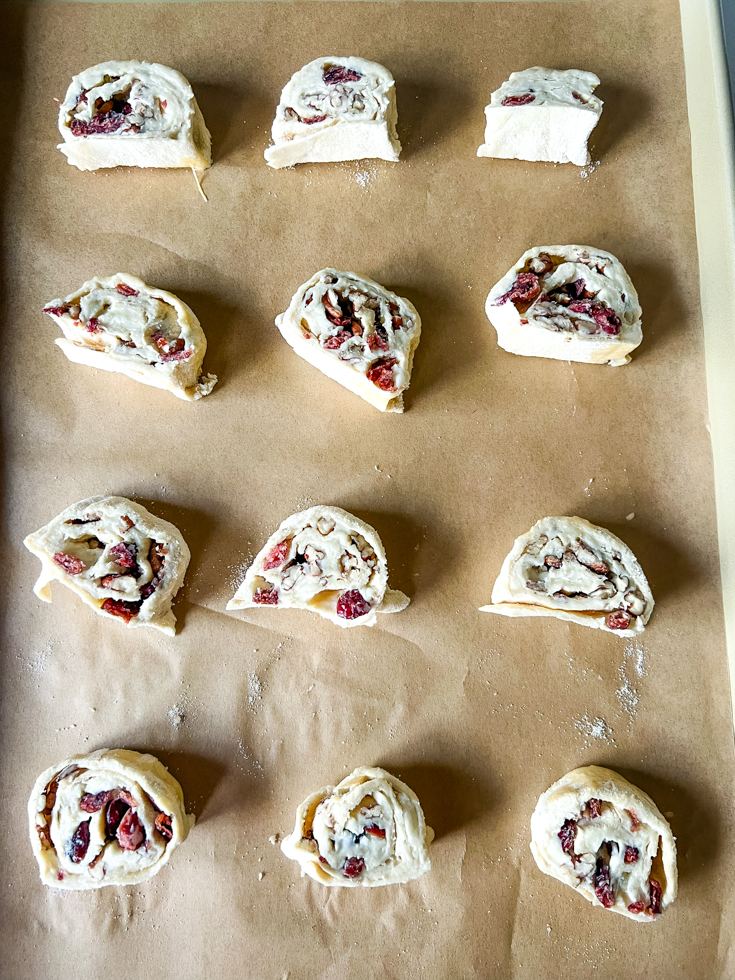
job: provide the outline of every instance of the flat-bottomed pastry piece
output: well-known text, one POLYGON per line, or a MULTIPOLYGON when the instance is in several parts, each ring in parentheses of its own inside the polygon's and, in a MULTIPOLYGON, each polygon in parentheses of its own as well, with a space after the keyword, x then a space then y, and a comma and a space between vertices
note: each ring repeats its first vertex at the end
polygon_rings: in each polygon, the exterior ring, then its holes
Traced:
POLYGON ((211 166, 211 138, 189 83, 181 73, 163 65, 138 61, 110 61, 93 66, 74 76, 59 111, 58 127, 64 141, 58 147, 71 164, 83 171, 122 166, 205 169, 211 166))
POLYGON ((51 602, 51 581, 58 580, 71 589, 98 614, 115 618, 130 627, 151 626, 173 637, 176 619, 171 608, 172 600, 182 584, 190 558, 190 551, 177 528, 127 498, 115 496, 94 496, 72 505, 46 525, 26 538, 24 544, 42 562, 42 569, 33 591, 44 601, 51 602))
POLYGON ((392 161, 398 160, 401 149, 396 130, 397 110, 394 79, 390 72, 380 64, 356 57, 325 57, 314 60, 294 74, 283 90, 272 127, 273 144, 264 153, 268 166, 282 168, 305 162, 325 162, 376 158, 392 161))
POLYGON ((415 351, 420 340, 421 318, 412 303, 365 277, 328 268, 317 273, 297 290, 287 310, 276 318, 276 326, 295 352, 325 374, 382 411, 403 412, 403 393, 409 385, 415 351))
POLYGON ((526 533, 517 538, 501 569, 492 591, 492 602, 480 610, 511 617, 549 616, 630 637, 643 631, 652 613, 654 602, 648 582, 634 554, 626 544, 609 531, 578 517, 548 517, 539 521, 526 533))
POLYGON ((434 837, 434 831, 426 825, 423 812, 417 796, 407 785, 383 769, 360 767, 335 786, 328 786, 311 795, 298 807, 294 831, 281 842, 282 853, 300 864, 302 873, 325 885, 349 887, 371 887, 404 883, 422 876, 432 868, 427 848, 434 837))
POLYGON ((55 341, 69 360, 106 371, 120 373, 149 385, 169 391, 184 400, 196 400, 210 393, 217 382, 216 375, 201 375, 201 369, 207 346, 206 338, 197 317, 188 306, 171 293, 150 287, 136 277, 119 273, 113 276, 88 280, 75 293, 49 302, 43 309, 62 329, 64 337, 55 341))
POLYGON ((341 627, 376 624, 376 612, 389 613, 401 611, 409 604, 409 599, 401 592, 388 588, 388 569, 385 551, 377 532, 367 523, 338 507, 316 506, 287 518, 258 554, 233 598, 227 605, 227 611, 264 605, 311 610, 341 627))
POLYGON ((575 164, 582 167, 591 161, 586 143, 602 112, 603 102, 593 94, 601 80, 591 72, 572 69, 563 71, 534 67, 511 75, 491 97, 491 103, 485 108, 486 120, 485 141, 478 149, 476 156, 575 164))
POLYGON ((652 922, 676 898, 678 882, 675 841, 668 823, 647 794, 614 771, 596 765, 570 771, 542 794, 531 818, 531 851, 540 870, 573 888, 591 902, 639 922, 652 922))
POLYGON ((85 890, 107 886, 137 884, 154 876, 168 862, 172 852, 188 835, 196 818, 186 813, 181 786, 155 756, 124 749, 102 749, 86 755, 76 755, 46 770, 37 780, 28 803, 29 830, 32 847, 39 866, 41 881, 48 886, 62 889, 85 890))
POLYGON ((623 265, 610 253, 592 247, 575 245, 537 246, 524 253, 516 264, 491 290, 486 302, 486 315, 496 330, 500 348, 515 354, 589 363, 606 363, 620 367, 630 361, 630 353, 642 342, 641 309, 635 288, 623 265))

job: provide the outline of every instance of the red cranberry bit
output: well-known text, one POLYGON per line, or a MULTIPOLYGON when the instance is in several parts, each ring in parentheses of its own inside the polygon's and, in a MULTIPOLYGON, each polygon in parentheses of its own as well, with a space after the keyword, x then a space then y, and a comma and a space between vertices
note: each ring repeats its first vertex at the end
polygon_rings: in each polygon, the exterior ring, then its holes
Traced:
POLYGON ((77 575, 84 571, 86 567, 79 558, 61 553, 55 553, 53 556, 53 561, 62 568, 70 575, 77 575))
POLYGON ((637 814, 631 809, 625 811, 628 815, 630 819, 631 823, 631 831, 635 833, 641 827, 641 822, 637 816, 637 814))
POLYGON ((164 813, 159 813, 155 819, 155 828, 167 841, 172 839, 173 833, 171 816, 164 813))
POLYGON ((109 555, 113 557, 117 564, 124 568, 133 569, 137 567, 136 554, 137 556, 137 546, 133 543, 121 542, 110 548, 109 555))
POLYGON ((539 277, 533 273, 529 272, 519 274, 510 290, 496 301, 493 305, 501 305, 508 301, 526 305, 530 305, 539 295, 541 291, 541 287, 539 277))
POLYGON ((264 560, 263 569, 268 570, 281 566, 287 558, 290 546, 289 540, 284 540, 273 547, 264 560))
MULTIPOLYGON (((73 136, 86 136, 94 134, 112 134, 117 132, 122 128, 127 125, 126 114, 119 112, 110 111, 96 116, 88 122, 77 118, 71 119, 70 128, 73 136)), ((137 132, 140 128, 135 125, 129 125, 128 131, 137 132)))
POLYGON ((501 103, 502 106, 521 106, 530 104, 535 101, 535 96, 532 92, 527 94, 506 96, 501 103))
POLYGON ((608 335, 616 336, 620 333, 621 325, 621 321, 615 312, 609 308, 597 306, 593 306, 592 311, 592 316, 602 331, 608 335))
POLYGON ((96 794, 85 794, 80 801, 80 807, 84 812, 91 813, 98 812, 109 800, 111 795, 111 791, 103 791, 96 794))
POLYGON ((547 567, 560 568, 562 564, 562 560, 559 556, 549 555, 544 558, 544 563, 547 567))
POLYGON ((359 857, 351 857, 346 860, 342 870, 345 877, 350 878, 358 878, 364 869, 365 863, 363 858, 359 857))
POLYGON ((115 837, 121 822, 123 818, 129 809, 128 803, 121 799, 114 799, 108 805, 105 814, 105 826, 106 836, 111 839, 115 837))
POLYGON ((639 901, 629 905, 627 908, 628 911, 634 914, 639 914, 644 911, 646 907, 644 901, 639 901))
POLYGON ((593 885, 596 897, 605 908, 611 908, 615 903, 615 898, 611 882, 609 865, 604 858, 598 857, 596 861, 596 867, 593 877, 593 885))
POLYGON ((403 325, 403 320, 399 313, 399 308, 395 303, 390 303, 389 308, 391 315, 392 327, 394 331, 400 329, 403 325))
POLYGON ((588 818, 593 819, 602 815, 602 801, 598 799, 589 799, 585 805, 584 812, 588 818))
POLYGON ((44 313, 57 316, 61 316, 69 311, 69 306, 63 305, 55 307, 45 307, 43 310, 44 313))
POLYGON ((328 863, 327 859, 320 855, 319 858, 319 860, 322 864, 327 865, 328 865, 328 863))
POLYGON ((323 115, 306 118, 300 119, 302 123, 309 125, 321 122, 327 119, 327 114, 323 115))
POLYGON ((398 363, 397 358, 383 358, 374 362, 367 371, 366 378, 382 390, 387 391, 397 391, 398 389, 394 384, 393 374, 392 370, 394 365, 398 363))
POLYGON ((341 594, 337 603, 337 615, 341 618, 352 620, 365 615, 369 612, 371 607, 358 590, 351 590, 341 594))
POLYGON ((631 620, 631 614, 624 610, 617 610, 607 616, 606 624, 610 630, 624 630, 629 627, 631 620))
POLYGON ((566 293, 576 299, 583 299, 586 289, 586 285, 584 279, 580 278, 579 279, 567 284, 565 288, 566 293))
POLYGON ((80 823, 68 843, 66 849, 67 857, 74 863, 78 863, 82 861, 86 855, 90 840, 90 820, 80 823))
POLYGON ((365 832, 371 836, 382 839, 386 838, 386 833, 385 829, 373 825, 365 827, 365 832))
POLYGON ((344 299, 338 300, 338 307, 332 305, 328 292, 322 297, 322 301, 327 319, 335 325, 341 327, 351 327, 353 310, 352 305, 349 301, 344 299), (343 310, 346 305, 347 311, 343 310))
POLYGON ((123 577, 119 574, 110 574, 100 579, 100 584, 103 588, 110 589, 114 589, 114 584, 117 579, 123 577))
POLYGON ((652 877, 649 882, 649 893, 650 897, 649 914, 654 915, 661 913, 662 887, 660 883, 652 877))
POLYGON ((385 352, 389 350, 389 344, 387 338, 382 336, 376 332, 368 336, 368 345, 371 351, 379 349, 385 352))
POLYGON ((162 110, 165 110, 167 106, 167 100, 162 100, 160 104, 162 110))
POLYGON ((103 611, 109 614, 123 618, 126 624, 139 613, 141 602, 128 602, 109 598, 104 600, 101 607, 103 611))
POLYGON ((134 297, 139 295, 139 292, 131 287, 124 283, 120 283, 115 286, 117 292, 122 295, 126 297, 134 297))
POLYGON ((174 341, 169 341, 159 330, 153 334, 152 339, 159 350, 161 360, 165 362, 183 360, 191 356, 193 352, 193 348, 184 351, 185 341, 181 336, 174 341))
POLYGON ((323 71, 323 80, 326 84, 333 85, 342 83, 358 81, 363 76, 356 71, 343 66, 332 66, 323 71))
POLYGON ((570 303, 568 307, 569 311, 574 313, 591 315, 592 309, 592 304, 589 300, 584 299, 580 300, 575 300, 570 303))
POLYGON ((138 849, 145 839, 145 831, 135 811, 130 809, 125 815, 119 825, 116 836, 119 846, 124 850, 134 851, 138 849))
POLYGON ((574 842, 577 830, 577 822, 574 820, 566 820, 557 835, 561 843, 562 850, 571 857, 574 865, 580 858, 574 853, 574 842))
POLYGON ((338 333, 327 338, 324 342, 323 347, 329 350, 336 350, 342 347, 344 343, 351 339, 353 335, 351 332, 344 330, 340 330, 338 333))
POLYGON ((577 92, 576 91, 572 91, 572 95, 574 99, 580 102, 584 101, 583 97, 577 92))
POLYGON ((624 864, 628 864, 637 863, 639 856, 639 850, 635 847, 629 845, 625 847, 624 864))
POLYGON ((278 605, 278 593, 276 588, 273 587, 269 589, 256 589, 253 595, 253 603, 262 604, 278 605))
POLYGON ((97 318, 90 318, 85 325, 86 330, 91 333, 97 333, 101 331, 101 327, 97 318))

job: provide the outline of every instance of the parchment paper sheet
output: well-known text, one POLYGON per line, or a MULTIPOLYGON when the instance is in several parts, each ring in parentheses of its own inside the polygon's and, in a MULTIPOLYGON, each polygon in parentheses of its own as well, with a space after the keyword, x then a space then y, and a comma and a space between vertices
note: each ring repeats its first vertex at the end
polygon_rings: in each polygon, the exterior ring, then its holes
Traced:
POLYGON ((675 0, 605 0, 595 3, 234 3, 191 5, 4 4, 5 112, 4 408, 5 490, 0 941, 4 976, 16 978, 467 978, 708 978, 727 975, 733 930, 722 909, 733 884, 733 740, 719 583, 679 15, 675 0), (25 803, 38 772, 67 754, 122 745, 156 753, 180 780, 198 824, 165 871, 146 886, 67 895, 42 888, 27 840, 25 803), (679 844, 680 899, 649 928, 606 914, 537 870, 528 848, 530 814, 540 793, 570 768, 588 763, 610 765, 643 787, 669 816, 679 844), (31 594, 38 566, 21 539, 76 499, 101 492, 128 494, 179 526, 193 551, 174 640, 97 618, 60 585, 47 606, 31 594), (629 367, 616 369, 515 357, 500 350, 482 309, 488 290, 528 246, 569 242, 605 247, 623 260, 641 295, 646 339, 629 367), (173 65, 189 77, 214 140, 215 166, 204 177, 205 205, 189 172, 121 170, 79 173, 57 152, 56 105, 74 72, 109 58, 139 58, 173 65), (375 525, 388 550, 392 585, 412 596, 410 608, 373 628, 342 631, 306 613, 262 609, 235 615, 223 612, 250 559, 285 515, 321 500, 343 506, 375 525), (636 551, 658 603, 640 643, 550 620, 509 621, 478 612, 515 537, 546 514, 578 514, 617 532, 636 551), (121 270, 175 292, 195 309, 210 340, 205 368, 221 376, 213 395, 197 404, 65 361, 41 306, 92 276, 121 270), (296 806, 309 792, 365 764, 381 764, 410 783, 437 833, 430 874, 406 887, 329 891, 299 876, 268 838, 291 830, 296 806), (326 264, 362 272, 413 300, 425 322, 405 415, 384 416, 295 357, 272 324, 298 285, 326 264), (273 173, 262 159, 280 89, 299 66, 324 54, 358 54, 386 64, 397 79, 402 162, 323 165, 273 173), (489 95, 512 71, 537 64, 595 70, 605 111, 593 139, 593 169, 476 159, 489 95))

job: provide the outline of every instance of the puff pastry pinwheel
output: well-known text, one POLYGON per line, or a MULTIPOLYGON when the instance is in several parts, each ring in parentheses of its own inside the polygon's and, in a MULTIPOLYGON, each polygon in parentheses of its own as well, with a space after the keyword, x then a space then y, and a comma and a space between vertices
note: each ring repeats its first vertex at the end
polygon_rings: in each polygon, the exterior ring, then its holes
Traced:
POLYGON ((622 264, 610 253, 590 247, 575 245, 537 246, 525 252, 516 264, 492 289, 486 301, 486 315, 497 331, 499 347, 514 354, 591 363, 608 363, 614 367, 630 362, 630 353, 642 342, 641 311, 636 290, 622 264))
POLYGON ((421 319, 413 304, 366 277, 327 268, 317 273, 297 290, 287 310, 276 318, 276 326, 295 352, 325 374, 382 411, 403 412, 403 393, 409 385, 414 355, 420 339, 421 319))
POLYGON ((401 149, 396 130, 397 114, 394 79, 390 72, 380 64, 356 57, 334 57, 317 58, 294 74, 283 90, 272 127, 273 145, 267 148, 264 155, 269 166, 279 169, 301 163, 339 161, 375 158, 397 162, 401 149))
POLYGON ((311 795, 298 807, 294 831, 281 842, 282 853, 300 864, 302 873, 325 885, 351 887, 373 887, 407 882, 423 875, 432 868, 427 849, 434 837, 434 831, 426 826, 423 812, 417 796, 407 785, 383 769, 360 767, 335 786, 328 786, 311 795))
POLYGON ((629 637, 642 632, 652 613, 654 602, 647 580, 634 554, 624 542, 607 530, 578 517, 548 517, 539 521, 526 533, 517 538, 501 569, 492 591, 492 602, 480 610, 510 617, 533 616, 549 616, 629 637))
POLYGON ((149 626, 174 636, 176 618, 171 609, 171 601, 181 586, 190 558, 190 551, 177 528, 127 498, 115 496, 95 496, 73 504, 42 528, 25 538, 24 544, 42 562, 42 569, 33 591, 44 601, 51 602, 51 581, 58 580, 68 587, 99 614, 119 619, 130 627, 149 626))
POLYGON ((376 612, 389 613, 402 611, 411 601, 403 593, 388 588, 388 571, 385 551, 377 532, 368 524, 340 508, 329 506, 316 506, 286 519, 269 539, 248 570, 242 583, 226 608, 233 610, 265 605, 311 610, 341 627, 376 624, 376 612))
POLYGON ((594 73, 578 70, 556 70, 534 67, 511 75, 491 97, 491 103, 485 108, 486 120, 485 142, 478 148, 476 156, 575 164, 582 167, 591 161, 586 143, 602 112, 603 102, 592 93, 601 81, 594 73))
POLYGON ((197 317, 188 306, 171 293, 150 287, 136 277, 119 273, 111 277, 90 279, 71 295, 50 301, 42 310, 59 325, 65 336, 55 341, 69 360, 106 371, 121 373, 135 380, 169 391, 184 400, 196 400, 210 393, 217 382, 216 375, 200 375, 207 346, 206 338, 197 317))
POLYGON ((186 814, 181 786, 160 762, 151 755, 123 749, 102 749, 87 755, 75 755, 48 769, 39 776, 30 797, 28 807, 30 839, 43 883, 54 888, 84 890, 107 886, 136 884, 152 877, 168 862, 172 852, 188 836, 196 817, 186 814))
POLYGON ((109 61, 91 67, 73 77, 59 112, 58 126, 64 142, 57 146, 72 164, 82 171, 122 166, 207 169, 211 164, 211 138, 189 83, 181 73, 163 65, 138 61, 109 61))
POLYGON ((596 765, 570 771, 542 794, 531 818, 531 851, 540 870, 575 889, 590 902, 640 922, 652 922, 677 896, 676 845, 669 825, 648 795, 614 771, 596 765))

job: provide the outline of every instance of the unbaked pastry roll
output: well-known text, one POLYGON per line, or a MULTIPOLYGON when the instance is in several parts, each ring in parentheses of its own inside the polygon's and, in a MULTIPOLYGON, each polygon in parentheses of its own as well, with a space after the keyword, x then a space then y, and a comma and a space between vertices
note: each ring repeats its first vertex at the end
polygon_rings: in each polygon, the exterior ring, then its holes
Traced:
POLYGON ((43 309, 60 327, 65 335, 55 341, 69 360, 102 370, 124 374, 133 379, 168 391, 185 400, 196 400, 210 393, 217 382, 216 375, 201 375, 201 369, 207 346, 206 338, 197 317, 187 305, 167 291, 153 288, 131 275, 119 273, 111 277, 90 279, 71 295, 50 301, 43 309))
POLYGON ((603 102, 592 93, 601 81, 594 73, 574 69, 559 70, 534 67, 511 75, 491 97, 491 103, 485 108, 486 120, 485 142, 478 148, 477 156, 563 163, 570 162, 582 167, 591 161, 586 143, 602 112, 603 102))
POLYGON ((480 610, 511 617, 530 616, 549 616, 629 637, 642 632, 652 613, 654 602, 647 580, 634 554, 626 544, 609 531, 578 517, 548 517, 539 521, 526 533, 517 538, 501 569, 492 591, 492 604, 484 606, 480 610))
POLYGON ((172 852, 188 836, 196 817, 186 813, 181 786, 161 763, 151 755, 123 749, 102 749, 87 755, 76 755, 46 770, 37 780, 28 803, 30 841, 39 866, 41 880, 45 885, 63 889, 86 890, 112 885, 136 884, 151 878, 168 862, 172 852))
POLYGON ((540 870, 575 889, 590 902, 640 922, 652 922, 677 896, 676 844, 669 825, 648 795, 614 771, 590 765, 568 773, 542 794, 531 818, 531 851, 540 870))
POLYGON ((636 290, 622 264, 611 253, 585 246, 571 245, 553 245, 533 248, 524 253, 517 263, 492 289, 486 301, 486 315, 497 331, 499 346, 511 353, 590 363, 608 363, 614 367, 630 362, 630 353, 642 342, 641 311, 636 290))
POLYGON ((26 538, 24 545, 41 560, 42 570, 33 590, 43 601, 51 602, 51 581, 58 580, 68 587, 99 614, 120 620, 130 627, 151 626, 173 637, 176 618, 171 608, 172 600, 182 584, 190 558, 190 550, 175 525, 153 515, 142 506, 124 497, 95 496, 73 504, 46 525, 26 538))
POLYGON ((73 78, 59 111, 58 126, 64 142, 58 146, 69 162, 82 171, 122 166, 207 169, 211 164, 211 138, 189 83, 181 73, 163 65, 137 61, 110 61, 90 67, 73 78))
POLYGON ((232 610, 264 605, 311 610, 341 627, 376 624, 376 612, 389 613, 402 611, 411 601, 403 593, 388 588, 388 570, 385 550, 377 533, 370 525, 338 507, 316 506, 286 519, 269 539, 248 570, 244 580, 226 608, 232 610))
POLYGON ((281 842, 282 853, 301 864, 301 872, 328 886, 367 887, 404 883, 423 875, 431 869, 428 847, 434 837, 434 831, 426 826, 423 812, 417 796, 407 785, 383 769, 360 767, 335 786, 328 786, 311 795, 298 807, 294 831, 281 842))
POLYGON ((415 351, 420 340, 421 320, 413 304, 371 280, 353 273, 328 268, 317 273, 297 290, 287 310, 276 318, 276 325, 285 339, 298 354, 322 372, 382 411, 403 412, 403 393, 409 385, 415 351))
POLYGON ((390 72, 380 64, 356 57, 341 57, 332 56, 314 60, 295 73, 283 90, 272 127, 273 145, 267 148, 264 155, 268 165, 274 168, 288 167, 298 163, 339 161, 376 158, 397 162, 401 149, 396 130, 397 110, 394 79, 390 72))

